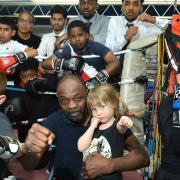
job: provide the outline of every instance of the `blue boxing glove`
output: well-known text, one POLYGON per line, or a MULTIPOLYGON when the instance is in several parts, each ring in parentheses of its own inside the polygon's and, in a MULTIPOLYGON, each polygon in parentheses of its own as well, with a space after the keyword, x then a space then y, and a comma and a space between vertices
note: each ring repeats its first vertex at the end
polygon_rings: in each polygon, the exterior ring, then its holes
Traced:
POLYGON ((175 93, 174 94, 172 107, 173 109, 173 127, 175 127, 180 128, 180 87, 179 85, 176 89, 175 93))
POLYGON ((177 86, 176 90, 175 91, 173 99, 173 103, 172 108, 175 109, 180 109, 180 86, 177 86))
POLYGON ((85 84, 88 89, 92 89, 98 85, 104 82, 106 82, 109 77, 108 73, 104 70, 100 71, 97 75, 86 82, 85 83, 85 84))

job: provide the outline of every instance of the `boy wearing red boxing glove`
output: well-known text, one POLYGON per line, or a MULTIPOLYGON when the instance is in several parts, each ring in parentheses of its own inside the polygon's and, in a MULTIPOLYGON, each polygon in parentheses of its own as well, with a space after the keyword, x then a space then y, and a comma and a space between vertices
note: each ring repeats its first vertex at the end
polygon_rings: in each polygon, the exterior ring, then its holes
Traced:
POLYGON ((7 17, 2 17, 0 20, 0 70, 4 72, 11 67, 19 63, 23 63, 29 57, 33 57, 37 55, 37 50, 31 48, 11 39, 12 36, 14 36, 15 32, 14 22, 9 18, 7 17))

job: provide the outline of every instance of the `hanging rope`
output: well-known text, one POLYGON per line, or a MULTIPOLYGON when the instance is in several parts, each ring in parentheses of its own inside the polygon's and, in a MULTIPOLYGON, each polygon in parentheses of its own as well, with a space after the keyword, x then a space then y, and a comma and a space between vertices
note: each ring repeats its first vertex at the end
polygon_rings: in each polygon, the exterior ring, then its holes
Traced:
POLYGON ((161 158, 161 139, 160 135, 158 131, 157 117, 157 113, 158 107, 163 97, 163 94, 162 90, 164 77, 163 77, 164 72, 163 68, 164 56, 164 34, 158 37, 158 70, 156 83, 154 95, 154 106, 153 119, 154 133, 155 143, 156 141, 155 147, 155 151, 153 161, 153 175, 155 175, 158 168, 160 164, 161 158))

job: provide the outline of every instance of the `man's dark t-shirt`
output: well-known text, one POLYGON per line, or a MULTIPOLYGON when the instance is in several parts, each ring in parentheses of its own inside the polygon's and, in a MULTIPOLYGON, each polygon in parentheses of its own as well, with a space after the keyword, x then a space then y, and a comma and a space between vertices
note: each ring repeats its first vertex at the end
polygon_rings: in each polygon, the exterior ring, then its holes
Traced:
POLYGON ((77 146, 77 142, 80 136, 85 132, 85 128, 83 125, 72 121, 60 110, 57 111, 48 116, 47 120, 43 121, 43 125, 54 133, 56 138, 54 143, 56 146, 54 161, 54 176, 56 179, 67 180, 81 180, 81 178, 82 154, 78 151, 77 146))

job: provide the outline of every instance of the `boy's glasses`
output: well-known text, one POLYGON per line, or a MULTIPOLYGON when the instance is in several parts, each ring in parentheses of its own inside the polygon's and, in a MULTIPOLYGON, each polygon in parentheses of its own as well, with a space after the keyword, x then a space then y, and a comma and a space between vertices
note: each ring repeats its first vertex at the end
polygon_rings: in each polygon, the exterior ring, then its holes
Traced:
POLYGON ((30 20, 19 19, 18 22, 18 24, 23 24, 30 25, 34 23, 30 20))

